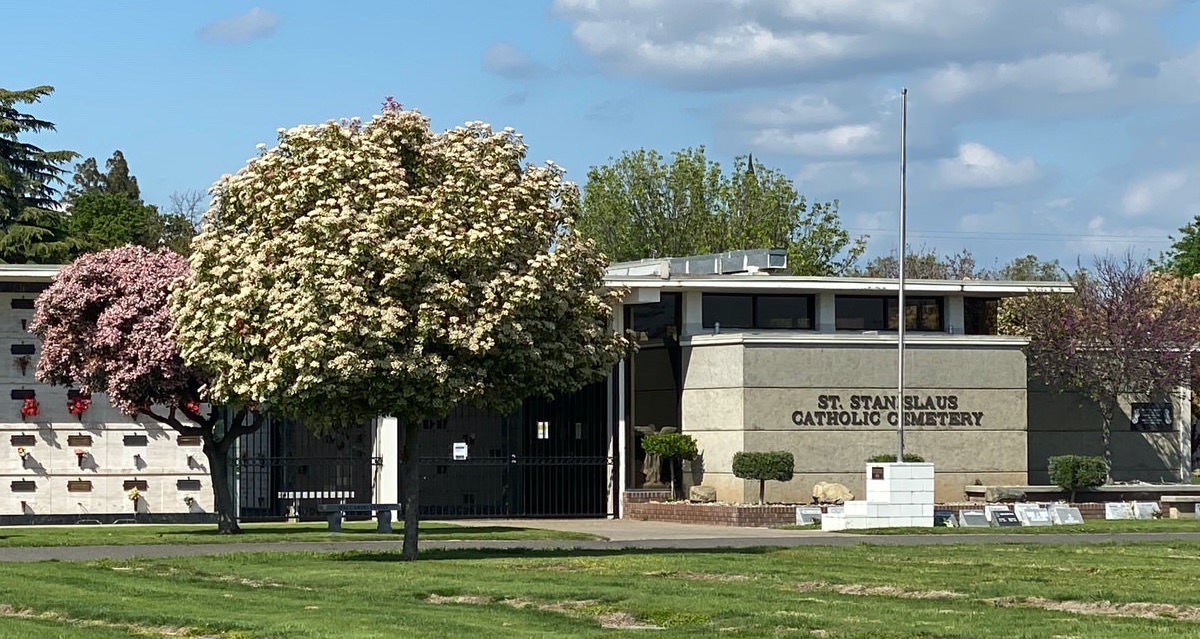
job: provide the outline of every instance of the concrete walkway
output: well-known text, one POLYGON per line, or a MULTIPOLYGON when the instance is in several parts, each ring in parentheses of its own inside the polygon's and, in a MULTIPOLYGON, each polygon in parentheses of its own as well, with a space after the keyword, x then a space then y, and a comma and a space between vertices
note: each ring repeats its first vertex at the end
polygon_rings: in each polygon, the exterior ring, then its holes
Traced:
MULTIPOLYGON (((680 524, 626 520, 514 520, 495 519, 491 520, 456 520, 448 523, 472 527, 521 527, 587 533, 600 536, 603 540, 468 540, 421 541, 421 551, 445 549, 519 549, 615 551, 626 550, 675 549, 683 551, 728 548, 872 545, 932 545, 1016 543, 1025 544, 1079 544, 1172 541, 1200 543, 1200 533, 1100 533, 867 535, 806 530, 801 531, 680 524)), ((400 552, 401 541, 383 541, 241 543, 166 545, 45 547, 0 548, 0 562, 65 561, 217 555, 253 552, 339 552, 352 550, 374 552, 400 552)))

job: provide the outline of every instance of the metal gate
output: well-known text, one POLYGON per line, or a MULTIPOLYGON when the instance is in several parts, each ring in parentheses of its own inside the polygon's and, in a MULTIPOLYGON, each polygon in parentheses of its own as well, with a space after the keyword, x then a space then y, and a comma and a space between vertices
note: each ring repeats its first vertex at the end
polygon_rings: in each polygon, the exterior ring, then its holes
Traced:
POLYGON ((420 459, 422 516, 443 517, 577 517, 605 516, 610 469, 605 383, 598 383, 553 400, 529 399, 515 415, 502 417, 477 409, 459 409, 447 419, 423 424, 420 459), (466 444, 466 459, 455 459, 455 444, 466 444))
POLYGON ((319 504, 347 501, 369 502, 373 500, 374 479, 381 461, 371 456, 371 428, 364 426, 331 436, 316 438, 298 423, 282 420, 273 420, 255 432, 241 439, 239 456, 235 461, 240 517, 244 521, 289 519, 313 520, 324 518, 315 511, 319 504))

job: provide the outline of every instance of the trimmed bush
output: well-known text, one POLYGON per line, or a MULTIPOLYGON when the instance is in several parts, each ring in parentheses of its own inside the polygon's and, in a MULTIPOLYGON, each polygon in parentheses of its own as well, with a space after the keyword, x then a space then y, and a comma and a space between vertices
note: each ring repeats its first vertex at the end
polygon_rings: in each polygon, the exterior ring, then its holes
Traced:
POLYGON ((672 495, 678 495, 678 490, 676 486, 675 460, 691 460, 697 458, 698 450, 694 437, 679 433, 661 433, 645 435, 642 440, 642 448, 648 454, 657 455, 667 462, 670 476, 672 495))
POLYGON ((764 503, 765 481, 790 481, 794 474, 794 458, 792 453, 784 451, 774 451, 770 452, 739 452, 734 454, 732 466, 733 474, 740 479, 759 480, 759 491, 758 504, 764 503))
POLYGON ((1070 493, 1070 501, 1074 503, 1076 491, 1081 488, 1086 488, 1103 485, 1107 482, 1108 469, 1103 457, 1091 456, 1064 455, 1048 458, 1049 475, 1052 482, 1070 493))
MULTIPOLYGON (((896 461, 896 454, 877 454, 865 460, 870 463, 892 463, 896 461)), ((926 460, 921 456, 914 453, 904 453, 904 463, 922 463, 926 460)))

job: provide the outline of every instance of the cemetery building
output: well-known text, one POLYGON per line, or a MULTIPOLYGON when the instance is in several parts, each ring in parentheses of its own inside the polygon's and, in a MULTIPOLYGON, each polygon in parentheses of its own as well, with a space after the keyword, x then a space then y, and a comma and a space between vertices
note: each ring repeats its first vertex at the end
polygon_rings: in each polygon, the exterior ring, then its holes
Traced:
MULTIPOLYGON (((640 346, 603 380, 557 398, 529 398, 511 415, 464 407, 443 420, 425 422, 421 442, 422 510, 426 517, 513 516, 620 516, 627 491, 664 488, 668 466, 645 458, 640 439, 654 432, 683 432, 696 438, 702 456, 684 467, 683 484, 713 486, 722 502, 754 501, 758 485, 732 476, 732 457, 738 451, 790 451, 795 456, 796 474, 792 482, 767 482, 768 501, 809 502, 816 481, 843 483, 858 496, 864 495, 864 460, 896 450, 897 318, 906 320, 906 448, 934 464, 937 501, 961 501, 967 485, 1047 484, 1046 459, 1057 454, 1100 454, 1099 418, 1086 400, 1031 384, 1020 337, 997 334, 997 308, 1004 297, 1070 292, 1063 282, 908 281, 904 313, 899 313, 895 279, 791 277, 782 251, 748 252, 612 264, 606 282, 627 292, 615 316, 616 329, 630 331, 640 346)), ((27 329, 36 295, 48 285, 58 266, 0 265, 0 336, 9 343, 9 364, 0 369, 11 407, 0 417, 0 476, 0 523, 109 521, 132 514, 128 490, 138 487, 140 520, 202 518, 212 511, 210 481, 200 444, 144 417, 135 420, 112 409, 99 393, 81 415, 70 411, 71 390, 39 384, 32 376, 40 346, 27 329), (29 396, 40 404, 37 416, 21 415, 29 396)), ((241 441, 233 464, 242 518, 316 517, 316 505, 337 501, 391 503, 401 501, 400 432, 392 418, 383 417, 339 437, 315 438, 299 424, 277 419, 241 441)), ((1174 481, 1191 471, 1190 397, 1182 392, 1168 404, 1126 403, 1113 426, 1114 480, 1174 481)))

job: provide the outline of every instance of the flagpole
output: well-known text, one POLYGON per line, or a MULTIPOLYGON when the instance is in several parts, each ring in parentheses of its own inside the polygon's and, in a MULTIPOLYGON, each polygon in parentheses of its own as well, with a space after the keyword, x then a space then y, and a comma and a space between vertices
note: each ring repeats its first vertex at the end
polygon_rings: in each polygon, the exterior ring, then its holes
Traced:
POLYGON ((904 408, 905 376, 904 365, 906 317, 905 300, 906 234, 906 141, 907 119, 907 88, 901 88, 901 121, 900 198, 898 272, 898 298, 897 319, 898 341, 897 357, 898 363, 897 392, 897 423, 898 445, 897 462, 903 462, 905 451, 905 412, 904 408))

